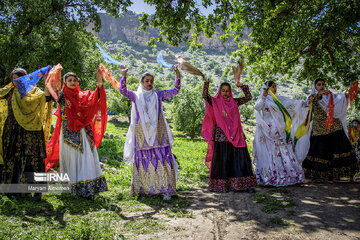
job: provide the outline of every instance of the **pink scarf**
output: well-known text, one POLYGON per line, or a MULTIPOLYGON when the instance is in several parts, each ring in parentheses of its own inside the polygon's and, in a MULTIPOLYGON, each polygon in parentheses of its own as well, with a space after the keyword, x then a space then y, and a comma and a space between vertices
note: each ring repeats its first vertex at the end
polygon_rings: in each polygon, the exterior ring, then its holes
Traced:
POLYGON ((229 141, 234 147, 238 148, 242 147, 246 147, 246 144, 242 128, 238 106, 232 95, 231 91, 229 101, 226 101, 221 95, 219 90, 216 96, 211 98, 212 100, 212 106, 205 101, 206 109, 206 113, 204 117, 202 128, 201 132, 205 140, 208 144, 208 148, 206 157, 205 161, 205 165, 209 168, 211 168, 211 163, 213 155, 214 143, 212 139, 215 123, 222 129, 226 136, 229 141))

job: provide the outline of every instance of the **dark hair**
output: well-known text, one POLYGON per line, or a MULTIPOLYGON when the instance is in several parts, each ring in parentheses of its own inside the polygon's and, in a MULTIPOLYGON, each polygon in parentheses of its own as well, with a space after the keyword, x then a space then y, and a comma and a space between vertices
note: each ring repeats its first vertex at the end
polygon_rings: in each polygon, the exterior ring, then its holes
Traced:
POLYGON ((11 75, 11 80, 13 80, 13 75, 15 75, 15 74, 20 77, 26 75, 27 75, 26 69, 25 71, 23 68, 14 68, 16 69, 12 70, 11 75))
POLYGON ((221 84, 219 89, 222 90, 220 89, 224 86, 228 86, 231 91, 231 87, 229 83, 225 82, 224 82, 222 83, 221 84))
POLYGON ((63 76, 64 83, 65 81, 67 81, 65 80, 71 76, 75 77, 77 80, 78 82, 78 76, 75 74, 77 73, 69 72, 67 73, 63 76))
POLYGON ((314 85, 316 85, 319 81, 323 81, 325 84, 325 80, 322 78, 317 78, 316 80, 315 78, 314 85))
POLYGON ((271 80, 265 82, 266 87, 271 87, 274 83, 275 85, 275 82, 271 80))
POLYGON ((144 73, 141 77, 141 82, 143 82, 145 77, 147 76, 151 76, 154 81, 154 76, 148 72, 144 73))
POLYGON ((358 122, 356 123, 360 124, 360 121, 356 119, 355 119, 350 122, 354 123, 352 122, 358 122))

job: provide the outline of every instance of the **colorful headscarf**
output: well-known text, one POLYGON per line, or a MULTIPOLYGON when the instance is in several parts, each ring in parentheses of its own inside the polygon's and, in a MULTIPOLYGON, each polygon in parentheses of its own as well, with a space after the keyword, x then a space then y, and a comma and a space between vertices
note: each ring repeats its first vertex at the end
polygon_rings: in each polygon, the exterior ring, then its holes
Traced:
POLYGON ((45 84, 49 91, 51 95, 55 100, 56 101, 58 101, 61 88, 61 72, 63 68, 60 63, 59 63, 52 68, 49 73, 45 84))
POLYGON ((43 75, 51 69, 51 66, 47 66, 33 72, 29 74, 25 75, 13 80, 16 84, 18 88, 18 92, 20 93, 21 100, 22 99, 34 88, 37 83, 42 77, 43 75))
POLYGON ((239 112, 238 106, 235 100, 233 99, 232 92, 230 92, 230 97, 228 101, 223 98, 219 90, 215 97, 211 97, 212 102, 212 106, 205 101, 206 109, 206 113, 204 117, 201 133, 205 140, 208 144, 208 149, 205 161, 206 166, 210 169, 213 155, 214 143, 212 139, 215 123, 222 129, 225 134, 227 138, 232 144, 235 148, 245 147, 246 145, 239 112))
POLYGON ((164 61, 163 56, 161 52, 161 50, 157 57, 157 59, 156 59, 158 63, 167 68, 171 68, 170 69, 174 66, 173 65, 164 61))
POLYGON ((106 68, 105 67, 104 65, 100 63, 99 65, 99 69, 102 76, 105 80, 106 81, 110 83, 113 87, 115 90, 119 90, 120 86, 120 84, 113 76, 110 71, 106 68))
POLYGON ((102 56, 106 62, 118 65, 124 66, 123 64, 118 61, 114 59, 107 53, 102 49, 98 43, 95 43, 98 48, 99 49, 102 56))
MULTIPOLYGON (((65 83, 63 89, 65 100, 65 113, 67 117, 68 126, 71 131, 77 131, 87 126, 91 126, 93 133, 95 145, 98 148, 101 142, 106 129, 107 119, 107 114, 106 95, 104 87, 98 88, 94 91, 82 91, 77 83, 76 89, 69 89, 65 83), (99 90, 101 98, 99 98, 99 90)), ((55 129, 47 147, 47 157, 45 160, 46 172, 59 160, 59 138, 61 127, 61 116, 60 107, 59 105, 55 115, 58 117, 55 129)))

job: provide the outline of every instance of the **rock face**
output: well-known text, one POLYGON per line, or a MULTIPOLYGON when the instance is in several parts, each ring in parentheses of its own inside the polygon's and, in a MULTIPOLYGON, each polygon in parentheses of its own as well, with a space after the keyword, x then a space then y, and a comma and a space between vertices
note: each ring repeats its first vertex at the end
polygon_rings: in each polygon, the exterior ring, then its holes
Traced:
MULTIPOLYGON (((120 41, 125 42, 129 44, 142 46, 146 46, 146 42, 150 40, 153 37, 157 38, 159 35, 159 30, 152 28, 148 28, 146 33, 138 30, 140 24, 138 19, 139 15, 132 12, 126 12, 123 16, 119 18, 115 18, 105 14, 100 14, 102 25, 100 32, 94 32, 92 24, 85 28, 96 36, 103 42, 109 41, 114 42, 120 41)), ((203 43, 203 49, 229 50, 234 49, 238 47, 238 43, 231 39, 226 42, 221 41, 219 37, 222 35, 221 32, 216 32, 213 38, 209 39, 202 35, 199 40, 199 41, 203 43)), ((250 31, 245 28, 244 33, 245 38, 249 38, 247 36, 250 31)), ((159 46, 166 47, 170 46, 164 43, 160 43, 159 46)))

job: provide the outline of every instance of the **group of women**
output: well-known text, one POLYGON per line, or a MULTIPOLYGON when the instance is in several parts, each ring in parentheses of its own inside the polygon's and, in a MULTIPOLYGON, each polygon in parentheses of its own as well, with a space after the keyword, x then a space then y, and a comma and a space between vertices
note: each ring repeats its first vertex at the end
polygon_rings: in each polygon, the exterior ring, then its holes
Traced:
MULTIPOLYGON (((202 134, 208 145, 205 163, 210 168, 209 183, 209 190, 218 192, 237 191, 245 190, 252 194, 256 185, 285 186, 302 183, 306 179, 325 181, 338 181, 345 177, 352 177, 358 170, 359 144, 359 121, 353 121, 351 128, 350 141, 346 125, 346 111, 348 103, 348 92, 333 94, 325 88, 325 80, 319 79, 314 81, 312 93, 306 101, 294 100, 276 95, 276 84, 270 80, 261 87, 261 94, 255 106, 256 128, 253 145, 253 163, 247 148, 246 137, 243 130, 238 106, 246 103, 252 99, 249 87, 236 80, 236 86, 243 91, 244 97, 234 98, 229 83, 222 83, 215 97, 209 95, 209 80, 204 76, 203 96, 206 108, 203 124, 202 134)), ((95 91, 81 91, 76 73, 68 72, 63 77, 63 86, 58 96, 54 100, 46 86, 45 93, 35 87, 24 98, 20 98, 17 84, 14 80, 27 74, 24 69, 18 68, 11 73, 11 82, 0 90, 0 134, 0 178, 2 183, 34 183, 34 179, 30 177, 29 172, 43 172, 59 161, 61 173, 68 173, 72 187, 72 194, 87 198, 97 198, 99 192, 108 191, 106 180, 100 167, 97 148, 100 144, 106 128, 107 116, 106 97, 100 67, 97 73, 97 87, 95 91), (56 126, 48 144, 45 133, 49 130, 48 119, 52 100, 58 103, 56 126)), ((120 66, 121 76, 119 86, 120 93, 132 101, 131 120, 124 147, 124 162, 133 166, 131 190, 131 194, 152 195, 162 195, 166 201, 176 194, 176 182, 179 176, 178 167, 171 150, 174 139, 162 109, 162 101, 170 98, 179 93, 181 84, 180 71, 174 65, 175 79, 174 88, 170 90, 158 91, 154 88, 154 76, 149 73, 143 75, 136 93, 127 89, 126 78, 128 69, 124 66, 120 66)), ((41 194, 37 193, 32 197, 35 202, 41 200, 41 194)))

